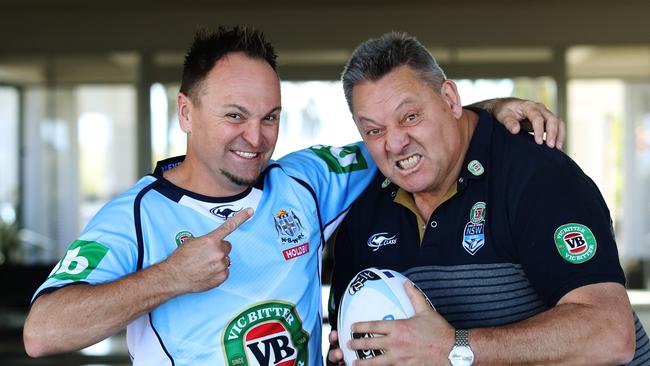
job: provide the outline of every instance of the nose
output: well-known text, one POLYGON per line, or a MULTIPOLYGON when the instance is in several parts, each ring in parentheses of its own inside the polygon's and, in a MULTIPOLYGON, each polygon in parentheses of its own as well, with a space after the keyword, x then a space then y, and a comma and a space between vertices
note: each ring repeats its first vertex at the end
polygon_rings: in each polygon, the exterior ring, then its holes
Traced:
POLYGON ((242 137, 253 147, 259 147, 263 139, 262 134, 262 127, 259 121, 250 121, 246 124, 242 137))
POLYGON ((405 151, 408 146, 410 142, 410 138, 406 129, 400 127, 396 127, 388 130, 386 136, 385 145, 386 143, 386 151, 395 154, 400 154, 405 151))

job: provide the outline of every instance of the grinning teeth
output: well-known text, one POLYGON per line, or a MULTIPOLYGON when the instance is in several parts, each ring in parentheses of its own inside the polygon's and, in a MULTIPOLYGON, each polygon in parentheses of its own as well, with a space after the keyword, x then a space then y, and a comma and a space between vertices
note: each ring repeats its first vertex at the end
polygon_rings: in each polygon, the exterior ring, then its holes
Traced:
POLYGON ((407 169, 411 168, 417 164, 421 158, 421 156, 419 155, 413 155, 406 159, 398 161, 397 164, 401 169, 407 169))
POLYGON ((234 153, 241 157, 249 159, 251 159, 257 156, 257 153, 246 152, 242 151, 234 151, 234 153))

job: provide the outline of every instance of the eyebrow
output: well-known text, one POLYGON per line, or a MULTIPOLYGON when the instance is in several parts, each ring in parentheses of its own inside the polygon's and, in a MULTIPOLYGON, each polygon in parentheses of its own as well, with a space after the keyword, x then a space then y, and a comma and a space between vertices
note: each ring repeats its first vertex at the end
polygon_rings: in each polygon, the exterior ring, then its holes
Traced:
MULTIPOLYGON (((410 97, 406 98, 400 102, 394 110, 395 111, 399 110, 399 109, 408 104, 415 103, 415 101, 410 97)), ((358 117, 358 122, 368 122, 377 123, 377 122, 373 120, 374 119, 367 117, 362 116, 358 117)))
POLYGON ((412 98, 408 97, 398 104, 398 105, 395 109, 395 111, 400 109, 401 108, 405 105, 413 103, 415 103, 415 102, 412 98))
MULTIPOLYGON (((237 109, 244 114, 249 115, 251 115, 251 113, 246 107, 236 104, 225 104, 224 107, 237 109)), ((276 106, 276 107, 270 110, 266 115, 273 113, 277 111, 281 111, 281 106, 276 106)))
POLYGON ((278 106, 274 108, 267 113, 268 114, 266 115, 271 114, 277 111, 277 112, 281 112, 282 107, 280 106, 278 106))
POLYGON ((227 104, 222 107, 231 108, 233 108, 237 109, 241 112, 247 115, 250 115, 250 111, 246 108, 240 105, 236 104, 227 104))

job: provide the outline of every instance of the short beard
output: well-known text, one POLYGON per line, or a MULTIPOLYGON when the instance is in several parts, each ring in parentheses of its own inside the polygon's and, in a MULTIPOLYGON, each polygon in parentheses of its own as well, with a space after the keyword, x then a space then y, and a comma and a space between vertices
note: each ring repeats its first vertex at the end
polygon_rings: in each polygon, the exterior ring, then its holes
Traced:
POLYGON ((258 177, 253 178, 255 179, 247 180, 243 178, 239 177, 238 177, 224 170, 220 170, 223 175, 227 178, 233 183, 240 186, 245 186, 247 187, 252 186, 257 182, 258 178, 258 177))

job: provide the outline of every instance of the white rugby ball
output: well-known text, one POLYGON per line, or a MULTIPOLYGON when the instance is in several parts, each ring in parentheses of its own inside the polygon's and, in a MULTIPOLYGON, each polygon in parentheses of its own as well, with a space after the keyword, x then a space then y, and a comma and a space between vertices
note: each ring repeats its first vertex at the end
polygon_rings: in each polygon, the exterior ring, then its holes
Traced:
POLYGON ((345 363, 350 366, 354 360, 370 358, 382 354, 383 350, 352 350, 347 347, 347 343, 351 338, 374 337, 374 334, 352 334, 351 325, 356 322, 380 320, 404 319, 413 316, 415 312, 404 288, 405 283, 410 280, 398 272, 392 270, 372 268, 368 268, 359 272, 350 282, 341 298, 339 307, 337 327, 340 347, 343 351, 345 363))

